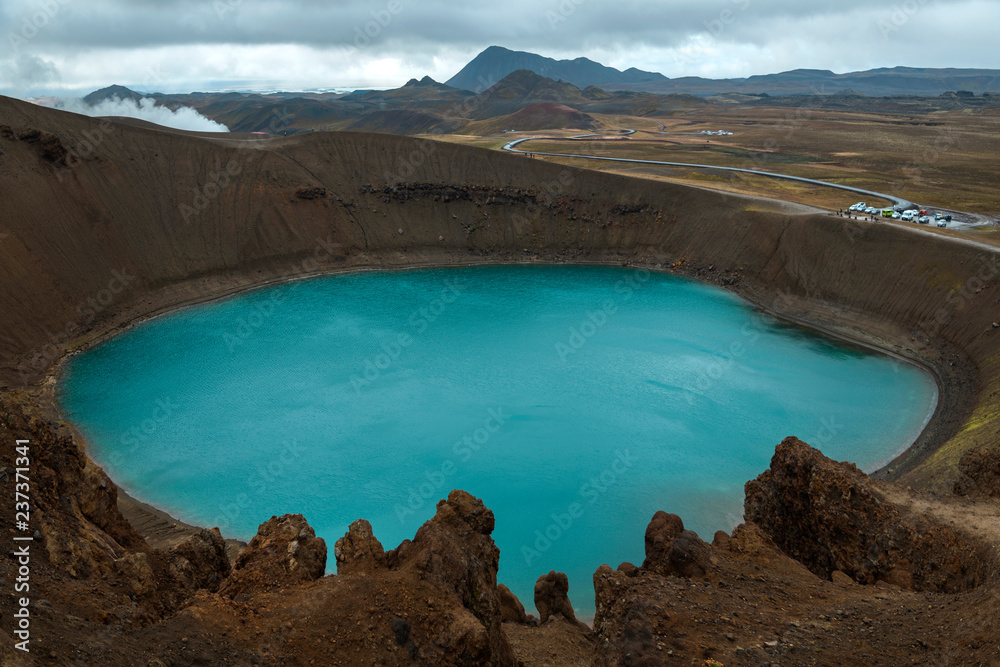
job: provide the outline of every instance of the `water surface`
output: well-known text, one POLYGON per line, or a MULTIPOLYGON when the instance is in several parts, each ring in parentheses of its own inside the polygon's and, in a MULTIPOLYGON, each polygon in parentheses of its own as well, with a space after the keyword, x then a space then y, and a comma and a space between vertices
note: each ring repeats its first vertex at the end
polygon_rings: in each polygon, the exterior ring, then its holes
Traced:
POLYGON ((451 488, 461 488, 483 499, 496 515, 495 539, 501 550, 500 579, 531 609, 534 579, 551 569, 568 572, 574 604, 581 615, 593 614, 592 574, 601 563, 642 562, 644 528, 657 509, 676 513, 705 539, 740 522, 744 483, 766 469, 777 442, 794 434, 836 459, 851 461, 870 472, 907 447, 919 433, 937 401, 931 376, 907 364, 831 341, 761 315, 729 293, 686 280, 642 271, 586 267, 484 267, 333 276, 290 283, 179 311, 143 324, 71 360, 60 388, 60 403, 90 443, 90 453, 127 491, 191 523, 220 527, 226 535, 248 540, 269 516, 302 512, 329 545, 329 571, 334 571, 333 544, 356 518, 367 518, 387 550, 413 535, 451 488))

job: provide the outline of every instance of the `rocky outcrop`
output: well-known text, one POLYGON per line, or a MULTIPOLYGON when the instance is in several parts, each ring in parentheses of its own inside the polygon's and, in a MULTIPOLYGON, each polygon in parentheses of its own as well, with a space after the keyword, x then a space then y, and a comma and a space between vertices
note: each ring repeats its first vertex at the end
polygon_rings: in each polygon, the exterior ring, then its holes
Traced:
POLYGON ((835 462, 796 438, 786 438, 776 449, 769 470, 746 484, 745 517, 758 525, 781 549, 819 575, 829 579, 835 570, 840 570, 858 583, 873 584, 881 580, 909 589, 953 592, 971 589, 981 584, 992 569, 992 556, 983 544, 928 516, 914 515, 887 501, 874 482, 853 464, 835 462))
POLYGON ((335 556, 338 574, 347 574, 355 572, 373 572, 385 567, 386 562, 384 549, 373 533, 370 523, 362 518, 351 524, 347 533, 335 543, 335 556))
POLYGON ((459 654, 479 664, 517 664, 513 652, 501 630, 501 597, 498 591, 496 578, 499 565, 499 551, 491 537, 495 522, 493 513, 477 498, 461 490, 453 490, 446 499, 438 502, 436 515, 418 530, 413 541, 405 541, 396 549, 389 552, 386 559, 389 568, 404 573, 409 572, 446 594, 453 595, 477 625, 464 628, 458 635, 462 637, 459 654))
POLYGON ((538 623, 544 623, 552 616, 560 616, 573 623, 577 622, 576 616, 568 597, 569 585, 567 574, 553 570, 537 579, 534 588, 534 603, 539 615, 538 623))
MULTIPOLYGON (((40 418, 27 397, 20 394, 0 395, 0 426, 14 438, 27 440, 31 499, 30 525, 35 534, 35 554, 44 552, 49 563, 69 577, 80 580, 109 575, 117 570, 116 563, 130 551, 149 551, 145 541, 123 518, 117 508, 117 487, 100 468, 88 463, 84 454, 66 431, 40 418)), ((13 498, 14 469, 2 475, 13 498)), ((14 526, 13 504, 8 503, 11 516, 7 526, 14 526)))
POLYGON ((503 584, 498 584, 497 591, 500 601, 501 619, 505 622, 511 622, 523 624, 528 622, 527 616, 523 605, 513 592, 508 587, 503 584))
POLYGON ((184 542, 169 551, 170 571, 174 578, 181 584, 182 588, 192 593, 197 590, 202 589, 214 592, 218 590, 223 581, 230 575, 231 567, 227 554, 225 541, 217 527, 210 530, 201 530, 184 542))
POLYGON ((668 614, 662 608, 655 605, 639 592, 640 580, 620 570, 614 570, 607 565, 601 565, 594 575, 596 611, 593 630, 597 637, 598 657, 597 664, 650 666, 663 664, 663 652, 660 647, 660 637, 667 635, 668 614))
POLYGON ((297 198, 307 200, 314 200, 326 198, 327 193, 325 188, 319 187, 301 187, 296 190, 295 195, 297 198))
POLYGON ((1000 447, 979 447, 965 452, 959 460, 959 476, 954 485, 953 492, 957 495, 990 498, 1000 498, 1000 447))
POLYGON ((260 526, 257 533, 237 559, 231 575, 220 588, 220 593, 235 599, 243 599, 263 591, 283 588, 317 579, 324 575, 327 555, 327 548, 324 539, 316 537, 313 529, 300 514, 287 514, 280 517, 273 517, 260 526))
POLYGON ((0 137, 18 140, 37 145, 40 156, 51 163, 63 162, 69 154, 69 151, 58 136, 52 133, 32 127, 23 127, 18 129, 16 133, 7 125, 0 127, 0 137))
POLYGON ((695 579, 704 578, 711 568, 711 557, 708 545, 693 531, 685 530, 681 517, 658 510, 647 527, 645 535, 646 558, 642 568, 666 576, 673 575, 695 579))

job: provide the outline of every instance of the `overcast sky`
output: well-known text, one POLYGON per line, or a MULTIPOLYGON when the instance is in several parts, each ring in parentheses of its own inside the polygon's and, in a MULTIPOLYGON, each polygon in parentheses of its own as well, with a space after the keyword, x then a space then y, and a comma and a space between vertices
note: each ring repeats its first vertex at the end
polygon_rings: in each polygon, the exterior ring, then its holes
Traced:
POLYGON ((501 3, 421 0, 0 0, 0 94, 20 96, 81 94, 116 82, 144 92, 188 92, 193 90, 394 87, 425 74, 444 82, 487 46, 494 44, 557 58, 584 56, 621 69, 633 66, 671 76, 740 77, 806 67, 844 72, 891 66, 1000 68, 1000 0, 841 0, 821 3, 799 0, 509 0, 501 3))

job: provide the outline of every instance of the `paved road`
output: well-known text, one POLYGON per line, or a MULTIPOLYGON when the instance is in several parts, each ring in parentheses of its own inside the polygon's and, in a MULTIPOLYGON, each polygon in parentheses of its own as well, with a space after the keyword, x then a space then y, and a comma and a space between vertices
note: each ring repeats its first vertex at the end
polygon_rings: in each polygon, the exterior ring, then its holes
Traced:
MULTIPOLYGON (((870 197, 885 199, 891 201, 896 205, 906 207, 915 206, 912 202, 896 196, 844 185, 837 184, 813 179, 744 168, 725 167, 713 165, 661 161, 625 158, 606 157, 576 154, 546 153, 530 151, 535 155, 558 157, 563 157, 654 165, 710 169, 721 170, 745 173, 774 178, 782 179, 835 188, 870 197)), ((503 150, 521 153, 530 152, 516 148, 519 144, 532 140, 538 137, 528 137, 509 142, 503 146, 503 150)))

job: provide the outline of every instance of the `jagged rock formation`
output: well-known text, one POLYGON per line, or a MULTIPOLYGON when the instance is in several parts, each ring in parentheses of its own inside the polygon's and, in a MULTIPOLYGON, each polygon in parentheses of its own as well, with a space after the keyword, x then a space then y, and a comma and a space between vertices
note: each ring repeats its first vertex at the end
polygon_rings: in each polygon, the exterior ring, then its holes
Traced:
MULTIPOLYGON (((711 546, 698 540, 696 550, 710 566, 707 577, 674 567, 671 555, 685 531, 678 517, 658 511, 646 531, 646 559, 641 569, 624 562, 616 571, 603 564, 594 575, 597 609, 594 625, 596 665, 661 665, 679 657, 716 660, 723 664, 869 664, 874 658, 974 664, 1000 658, 1000 649, 988 637, 997 630, 997 542, 987 543, 926 516, 914 516, 927 507, 925 499, 895 486, 873 481, 849 464, 835 463, 800 441, 790 438, 778 446, 769 470, 747 485, 746 515, 749 521, 729 534, 718 532, 711 546), (811 572, 789 555, 799 557, 817 573, 811 572)), ((976 507, 995 518, 1000 508, 976 507)))
POLYGON ((539 614, 538 623, 544 623, 552 616, 561 617, 573 623, 577 622, 575 613, 568 597, 569 585, 567 574, 553 570, 537 579, 534 588, 534 604, 539 614))
POLYGON ((503 584, 498 584, 497 590, 500 601, 501 616, 502 622, 510 622, 523 624, 528 622, 528 618, 525 612, 523 605, 520 601, 508 587, 503 584))
POLYGON ((335 555, 338 574, 345 574, 353 572, 372 572, 385 567, 386 561, 385 553, 381 544, 374 535, 370 523, 362 518, 352 523, 349 527, 348 533, 337 541, 335 545, 335 555))
MULTIPOLYGON (((645 535, 645 545, 646 557, 642 568, 667 576, 671 574, 696 579, 704 578, 711 568, 711 562, 708 547, 695 532, 684 529, 680 516, 659 511, 654 516, 647 528, 645 535)), ((626 563, 620 569, 626 572, 633 571, 634 565, 626 563)))
POLYGON ((316 580, 324 574, 328 549, 324 540, 316 537, 314 531, 300 513, 274 517, 260 525, 257 533, 235 561, 232 574, 219 592, 235 599, 245 599, 249 596, 267 590, 273 590, 316 580))
POLYGON ((217 527, 210 530, 201 530, 186 541, 170 550, 174 557, 171 560, 171 572, 187 592, 192 593, 199 590, 217 591, 232 570, 227 554, 225 541, 217 527))
POLYGON ((513 652, 500 629, 501 617, 501 602, 496 580, 499 563, 499 551, 491 537, 495 522, 493 513, 478 499, 463 491, 456 490, 438 504, 435 516, 420 528, 412 542, 407 540, 386 556, 389 567, 396 570, 415 573, 420 579, 457 598, 478 624, 473 626, 470 645, 463 653, 477 660, 499 664, 516 664, 513 652))
POLYGON ((830 577, 833 571, 840 570, 859 583, 873 584, 881 579, 906 589, 954 592, 976 588, 995 570, 985 545, 930 517, 912 516, 890 503, 867 476, 851 464, 834 462, 796 438, 786 438, 776 449, 770 469, 746 484, 746 519, 759 525, 780 548, 821 576, 830 577))

